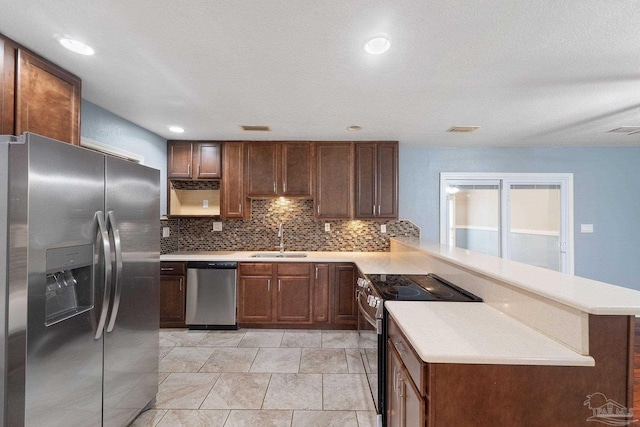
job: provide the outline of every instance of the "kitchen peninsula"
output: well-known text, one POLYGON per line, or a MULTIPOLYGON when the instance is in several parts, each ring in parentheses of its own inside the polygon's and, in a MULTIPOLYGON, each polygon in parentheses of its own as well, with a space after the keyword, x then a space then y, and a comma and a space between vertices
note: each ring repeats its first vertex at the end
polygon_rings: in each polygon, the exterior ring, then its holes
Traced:
POLYGON ((593 425, 586 420, 606 416, 606 407, 600 408, 596 397, 604 397, 619 410, 618 417, 631 416, 623 411, 633 406, 633 349, 634 315, 640 314, 640 292, 574 276, 570 276, 514 262, 420 240, 392 238, 390 252, 307 252, 307 258, 253 258, 254 252, 186 252, 161 255, 161 261, 218 260, 235 260, 241 262, 325 262, 354 263, 361 274, 415 274, 434 273, 483 298, 483 304, 408 302, 385 302, 390 317, 389 336, 389 373, 390 395, 402 389, 399 399, 389 399, 388 416, 410 417, 414 411, 421 425, 593 425))

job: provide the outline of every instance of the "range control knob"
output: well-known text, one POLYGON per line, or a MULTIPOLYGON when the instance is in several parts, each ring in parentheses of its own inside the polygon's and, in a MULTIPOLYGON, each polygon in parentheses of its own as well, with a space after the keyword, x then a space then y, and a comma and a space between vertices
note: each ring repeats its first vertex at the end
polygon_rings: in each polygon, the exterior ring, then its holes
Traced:
POLYGON ((358 278, 357 281, 357 285, 362 288, 367 287, 368 284, 368 280, 364 278, 358 278))

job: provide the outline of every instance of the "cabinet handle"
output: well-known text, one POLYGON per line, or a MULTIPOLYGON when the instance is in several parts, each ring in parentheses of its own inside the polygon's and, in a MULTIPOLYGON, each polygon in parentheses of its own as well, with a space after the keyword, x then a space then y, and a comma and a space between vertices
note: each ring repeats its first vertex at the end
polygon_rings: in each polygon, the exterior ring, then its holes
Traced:
POLYGON ((373 216, 375 216, 376 211, 376 207, 374 203, 372 211, 373 216))
POLYGON ((181 277, 179 283, 180 283, 179 290, 182 291, 183 291, 183 280, 181 277))
POLYGON ((399 406, 400 420, 400 427, 406 427, 406 401, 405 397, 404 388, 405 383, 401 378, 400 381, 398 394, 398 397, 400 402, 398 406, 399 406))
POLYGON ((273 183, 273 192, 276 193, 277 193, 276 182, 275 180, 273 183))
POLYGON ((315 278, 317 281, 318 277, 318 269, 319 271, 318 267, 315 267, 315 278))
POLYGON ((286 194, 287 189, 286 188, 286 181, 283 181, 282 185, 283 189, 283 193, 284 191, 286 194))
POLYGON ((197 170, 197 176, 200 176, 200 165, 199 163, 197 170))
POLYGON ((174 268, 165 267, 161 267, 161 271, 174 271, 174 268))
POLYGON ((378 216, 380 216, 381 212, 381 205, 378 205, 378 216))
POLYGON ((320 215, 320 206, 318 203, 317 208, 317 214, 320 215))
POLYGON ((190 164, 188 164, 187 167, 187 175, 190 175, 191 174, 190 169, 190 164))
POLYGON ((271 284, 271 279, 268 279, 268 292, 270 292, 271 284))
POLYGON ((278 280, 278 292, 280 292, 281 285, 281 281, 279 278, 278 280))
POLYGON ((242 213, 242 204, 239 204, 239 211, 238 209, 239 213, 242 213))

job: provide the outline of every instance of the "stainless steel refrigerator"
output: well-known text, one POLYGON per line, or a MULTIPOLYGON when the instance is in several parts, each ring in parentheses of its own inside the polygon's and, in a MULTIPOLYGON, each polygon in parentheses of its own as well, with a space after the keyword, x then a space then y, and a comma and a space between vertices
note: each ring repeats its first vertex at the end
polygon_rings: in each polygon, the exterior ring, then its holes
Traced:
POLYGON ((3 426, 127 426, 144 408, 154 405, 157 391, 159 315, 159 171, 137 164, 32 134, 27 133, 20 137, 0 137, 0 309, 0 368, 3 426))

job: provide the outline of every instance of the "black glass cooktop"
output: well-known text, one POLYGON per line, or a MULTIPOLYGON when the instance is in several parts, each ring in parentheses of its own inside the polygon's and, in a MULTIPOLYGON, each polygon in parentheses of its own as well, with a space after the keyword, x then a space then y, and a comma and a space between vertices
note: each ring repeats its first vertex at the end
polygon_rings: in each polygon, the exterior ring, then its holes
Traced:
POLYGON ((384 300, 424 301, 441 301, 464 302, 482 301, 482 299, 471 293, 433 274, 426 275, 368 275, 368 278, 384 300))

